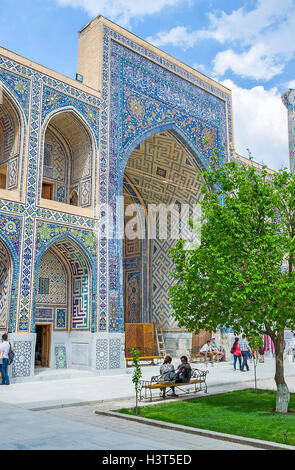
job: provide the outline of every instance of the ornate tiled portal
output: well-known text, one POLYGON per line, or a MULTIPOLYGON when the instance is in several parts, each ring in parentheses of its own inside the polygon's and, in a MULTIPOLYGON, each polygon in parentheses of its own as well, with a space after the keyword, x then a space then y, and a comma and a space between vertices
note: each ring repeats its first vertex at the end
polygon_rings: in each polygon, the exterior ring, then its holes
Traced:
POLYGON ((201 179, 200 171, 208 165, 212 157, 218 155, 221 163, 229 159, 229 148, 233 141, 231 123, 231 94, 228 89, 165 54, 102 17, 98 17, 80 32, 78 71, 83 77, 83 84, 0 48, 0 85, 3 90, 4 101, 0 105, 0 255, 6 259, 1 264, 1 329, 8 329, 11 341, 15 343, 17 356, 13 371, 15 378, 34 375, 35 322, 52 325, 51 367, 71 366, 76 345, 89 354, 82 364, 95 370, 115 369, 124 366, 124 307, 135 318, 146 322, 156 319, 169 329, 175 328, 168 302, 168 291, 171 280, 167 273, 171 266, 168 251, 170 243, 150 242, 146 240, 124 243, 120 231, 124 223, 123 208, 118 202, 123 195, 123 187, 132 201, 143 201, 144 205, 151 203, 188 203, 199 200, 201 179), (109 236, 112 227, 118 236, 109 236), (107 220, 106 213, 112 213, 112 220, 107 220), (91 35, 96 30, 97 44, 91 35))

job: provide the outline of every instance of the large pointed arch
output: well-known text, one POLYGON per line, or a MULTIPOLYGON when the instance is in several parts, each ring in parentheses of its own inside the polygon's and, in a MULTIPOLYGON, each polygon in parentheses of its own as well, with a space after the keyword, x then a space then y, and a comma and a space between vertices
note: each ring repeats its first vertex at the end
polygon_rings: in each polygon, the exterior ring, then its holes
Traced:
MULTIPOLYGON (((121 168, 118 191, 119 195, 125 179, 139 193, 146 206, 163 204, 169 206, 175 204, 177 208, 184 204, 190 205, 201 200, 201 185, 205 183, 202 172, 206 167, 199 153, 187 139, 183 132, 176 128, 175 124, 171 125, 167 123, 140 135, 128 150, 121 162, 121 168)), ((173 284, 173 279, 169 273, 174 267, 168 251, 176 241, 169 234, 168 228, 168 238, 162 240, 159 232, 156 239, 149 239, 146 246, 149 247, 145 278, 149 284, 147 291, 147 297, 144 301, 146 309, 149 313, 147 321, 141 315, 141 321, 160 324, 166 334, 174 336, 183 333, 171 316, 171 306, 169 300, 169 289, 173 284)), ((132 299, 126 289, 126 278, 130 271, 130 289, 136 290, 141 281, 142 272, 137 267, 137 258, 144 259, 143 254, 131 253, 132 244, 130 246, 129 265, 127 270, 124 253, 119 245, 118 251, 125 263, 121 266, 124 282, 123 289, 123 304, 125 309, 128 298, 132 299), (135 282, 138 277, 140 282, 135 282)), ((134 322, 139 322, 135 319, 140 315, 134 315, 134 322)), ((170 218, 170 228, 172 224, 172 218, 170 218)))
POLYGON ((201 153, 197 146, 192 143, 191 139, 188 138, 183 130, 184 129, 179 128, 175 122, 171 121, 145 130, 141 133, 139 132, 137 136, 123 153, 120 159, 120 172, 118 182, 118 188, 120 196, 122 193, 121 186, 122 188, 122 182, 124 178, 124 174, 127 163, 131 155, 136 148, 143 142, 150 137, 161 132, 168 131, 184 146, 192 156, 199 171, 205 170, 208 166, 206 162, 202 157, 201 153))

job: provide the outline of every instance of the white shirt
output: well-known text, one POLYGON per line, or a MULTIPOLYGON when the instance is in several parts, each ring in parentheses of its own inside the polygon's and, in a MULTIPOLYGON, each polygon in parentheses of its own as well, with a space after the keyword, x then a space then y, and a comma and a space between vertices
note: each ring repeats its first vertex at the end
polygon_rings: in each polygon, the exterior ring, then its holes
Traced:
POLYGON ((10 346, 9 342, 5 341, 1 343, 0 344, 0 357, 8 359, 8 354, 10 347, 10 346), (2 355, 3 351, 4 353, 2 357, 2 355))
POLYGON ((200 352, 203 352, 212 351, 211 344, 210 347, 207 343, 205 344, 204 344, 202 348, 201 347, 200 352))

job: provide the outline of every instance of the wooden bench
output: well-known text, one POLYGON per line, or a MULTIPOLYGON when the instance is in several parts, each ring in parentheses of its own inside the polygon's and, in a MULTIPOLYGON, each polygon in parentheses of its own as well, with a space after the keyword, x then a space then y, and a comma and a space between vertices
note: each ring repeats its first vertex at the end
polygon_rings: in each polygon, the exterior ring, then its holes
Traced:
MULTIPOLYGON (((139 359, 140 362, 148 362, 150 363, 145 365, 156 365, 160 362, 159 361, 164 359, 165 358, 163 356, 151 355, 148 356, 140 356, 139 359), (156 364, 155 362, 156 360, 156 364)), ((126 367, 131 367, 133 364, 133 358, 131 357, 126 357, 126 367)))
POLYGON ((213 355, 212 359, 207 357, 207 361, 205 353, 197 352, 193 352, 191 353, 190 354, 190 362, 195 362, 193 363, 202 362, 206 364, 209 363, 213 366, 214 361, 215 362, 220 362, 216 360, 216 355, 213 355))
POLYGON ((185 393, 189 394, 191 390, 183 390, 182 388, 193 384, 193 390, 191 393, 196 393, 200 391, 204 390, 204 393, 207 393, 206 375, 210 372, 207 370, 192 369, 192 373, 191 378, 189 382, 183 382, 179 383, 175 382, 160 382, 161 375, 157 376, 153 376, 150 380, 142 380, 139 382, 140 392, 140 402, 143 398, 148 399, 149 398, 151 402, 153 397, 152 392, 153 390, 174 387, 180 390, 185 394, 185 393), (142 395, 144 391, 144 396, 142 395))
POLYGON ((190 354, 190 358, 191 362, 204 362, 205 358, 204 354, 197 352, 196 353, 192 353, 190 354))

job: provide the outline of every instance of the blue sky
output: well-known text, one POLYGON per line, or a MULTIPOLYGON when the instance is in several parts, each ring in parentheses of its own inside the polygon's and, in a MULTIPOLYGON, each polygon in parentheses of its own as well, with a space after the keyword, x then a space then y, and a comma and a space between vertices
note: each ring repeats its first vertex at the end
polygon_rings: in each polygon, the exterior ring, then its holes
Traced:
POLYGON ((76 72, 78 41, 78 31, 98 14, 102 14, 168 53, 232 89, 234 115, 235 145, 236 151, 247 157, 249 149, 255 160, 265 163, 275 169, 288 165, 287 114, 279 96, 290 87, 295 88, 295 42, 294 38, 295 24, 295 0, 107 0, 0 0, 0 45, 68 76, 74 77, 76 72))

